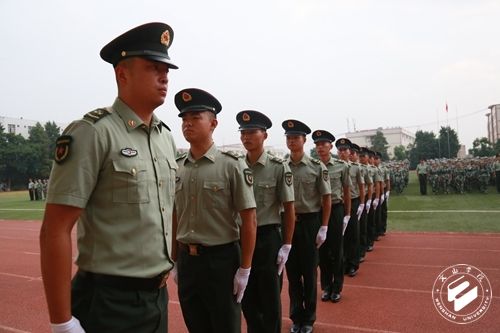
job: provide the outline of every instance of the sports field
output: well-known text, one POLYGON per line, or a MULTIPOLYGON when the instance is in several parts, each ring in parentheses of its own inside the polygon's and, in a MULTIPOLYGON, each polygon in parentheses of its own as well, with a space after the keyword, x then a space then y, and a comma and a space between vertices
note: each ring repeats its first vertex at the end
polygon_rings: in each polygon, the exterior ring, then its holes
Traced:
MULTIPOLYGON (((499 332, 500 322, 500 260, 500 195, 491 187, 488 194, 444 195, 420 196, 413 176, 410 185, 403 195, 391 195, 389 200, 388 233, 375 243, 375 250, 367 254, 366 261, 362 263, 358 274, 352 278, 346 275, 341 303, 319 302, 314 333, 347 332, 413 332, 499 332), (466 264, 478 269, 488 280, 488 292, 483 289, 479 289, 479 296, 464 309, 472 315, 485 304, 489 305, 482 317, 469 324, 458 324, 442 317, 435 306, 436 294, 446 300, 447 293, 434 294, 436 284, 444 271, 461 264, 466 264), (491 290, 491 299, 485 296, 491 290)), ((29 202, 27 192, 0 193, 0 300, 0 333, 49 333, 48 317, 40 273, 38 236, 43 215, 44 202, 29 202)), ((187 333, 182 317, 175 284, 169 280, 169 333, 187 333)), ((289 303, 286 276, 282 292, 283 316, 283 332, 288 332, 291 324, 288 314, 289 303)), ((487 285, 472 278, 471 282, 480 287, 487 285)), ((243 319, 242 332, 247 332, 243 319)))

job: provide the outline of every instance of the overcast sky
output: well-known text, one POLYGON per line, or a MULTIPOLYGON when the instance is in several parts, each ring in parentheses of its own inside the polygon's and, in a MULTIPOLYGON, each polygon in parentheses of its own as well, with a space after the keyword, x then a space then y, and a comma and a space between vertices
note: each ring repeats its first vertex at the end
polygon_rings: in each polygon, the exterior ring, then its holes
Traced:
MULTIPOLYGON (((37 0, 0 0, 0 115, 45 121, 69 122, 98 107, 111 105, 116 95, 112 66, 99 59, 99 51, 107 42, 130 28, 150 21, 163 21, 173 26, 175 35, 169 54, 181 69, 171 72, 167 101, 155 113, 171 127, 178 147, 188 147, 182 135, 173 98, 176 92, 186 87, 197 87, 213 93, 223 105, 215 135, 216 145, 240 143, 235 114, 244 109, 253 109, 266 113, 273 122, 267 144, 286 148, 281 121, 290 118, 300 119, 314 129, 326 129, 339 138, 350 128, 360 130, 381 127, 405 127, 408 131, 427 130, 438 131, 438 118, 441 125, 447 124, 446 102, 449 108, 448 121, 451 127, 458 130, 460 141, 470 149, 474 138, 486 136, 486 115, 488 105, 500 103, 500 0, 372 0, 255 0, 251 1, 207 0, 162 1, 142 0, 99 1, 37 0)), ((310 138, 307 148, 312 147, 310 138)))

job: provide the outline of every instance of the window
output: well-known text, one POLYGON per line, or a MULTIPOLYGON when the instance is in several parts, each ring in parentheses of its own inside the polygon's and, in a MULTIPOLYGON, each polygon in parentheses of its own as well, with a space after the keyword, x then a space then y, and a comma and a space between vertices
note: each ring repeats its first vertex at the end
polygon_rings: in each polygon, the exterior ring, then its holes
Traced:
POLYGON ((8 133, 14 134, 16 133, 15 124, 8 124, 8 133))

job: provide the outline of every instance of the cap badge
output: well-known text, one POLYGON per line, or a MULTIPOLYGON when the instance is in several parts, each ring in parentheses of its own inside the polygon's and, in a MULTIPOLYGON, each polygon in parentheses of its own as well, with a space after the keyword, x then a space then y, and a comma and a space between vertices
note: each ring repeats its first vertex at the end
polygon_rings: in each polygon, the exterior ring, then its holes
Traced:
POLYGON ((163 32, 160 39, 161 44, 165 45, 168 48, 170 44, 171 39, 170 36, 170 32, 171 31, 167 30, 163 32))
POLYGON ((319 137, 322 136, 322 132, 318 130, 318 131, 315 132, 315 136, 319 137))
POLYGON ((182 99, 184 102, 188 102, 192 100, 192 96, 188 93, 187 92, 183 92, 182 95, 182 99))
POLYGON ((251 118, 249 114, 245 112, 246 113, 243 113, 242 117, 243 121, 247 122, 250 121, 251 118))
POLYGON ((287 123, 287 127, 289 128, 293 128, 294 127, 294 123, 292 121, 288 121, 287 123))
POLYGON ((122 57, 125 57, 127 53, 126 51, 122 51, 121 54, 122 57))
POLYGON ((340 142, 341 144, 345 144, 345 140, 343 139, 341 139, 340 142))

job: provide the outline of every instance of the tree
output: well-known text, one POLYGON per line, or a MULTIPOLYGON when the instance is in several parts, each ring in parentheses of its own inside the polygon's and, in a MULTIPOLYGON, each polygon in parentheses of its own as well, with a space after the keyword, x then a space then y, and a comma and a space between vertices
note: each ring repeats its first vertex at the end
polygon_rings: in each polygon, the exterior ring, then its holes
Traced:
POLYGON ((497 141, 495 145, 495 154, 499 154, 500 152, 500 139, 497 139, 497 141))
POLYGON ((314 158, 319 159, 319 157, 315 148, 311 148, 310 151, 310 157, 314 158))
POLYGON ((34 127, 30 129, 29 134, 29 144, 34 153, 31 157, 31 167, 29 171, 34 177, 41 178, 47 178, 50 173, 51 161, 49 157, 49 146, 50 144, 48 135, 44 128, 40 123, 36 123, 34 127))
POLYGON ((370 137, 371 142, 371 146, 370 148, 375 151, 379 152, 382 154, 382 158, 383 160, 387 160, 389 159, 387 151, 388 147, 388 143, 385 137, 380 129, 377 129, 377 131, 375 135, 370 137))
POLYGON ((44 126, 45 131, 47 135, 49 143, 48 150, 48 155, 47 157, 51 160, 53 159, 55 148, 55 144, 57 139, 60 135, 61 129, 57 126, 55 122, 47 122, 44 126))
POLYGON ((394 160, 401 161, 407 159, 408 152, 407 151, 403 145, 399 145, 395 147, 394 148, 394 160))
POLYGON ((442 126, 440 130, 439 135, 438 142, 440 150, 440 157, 451 158, 455 158, 460 148, 459 140, 456 131, 452 129, 448 126, 444 127, 442 126))
POLYGON ((492 144, 488 140, 485 136, 481 138, 476 138, 473 142, 473 148, 469 150, 469 154, 471 154, 475 157, 491 156, 495 156, 495 151, 492 144))
POLYGON ((413 169, 415 168, 421 158, 426 159, 432 159, 438 157, 438 140, 433 132, 427 132, 419 130, 415 135, 415 141, 410 151, 410 168, 413 169))

